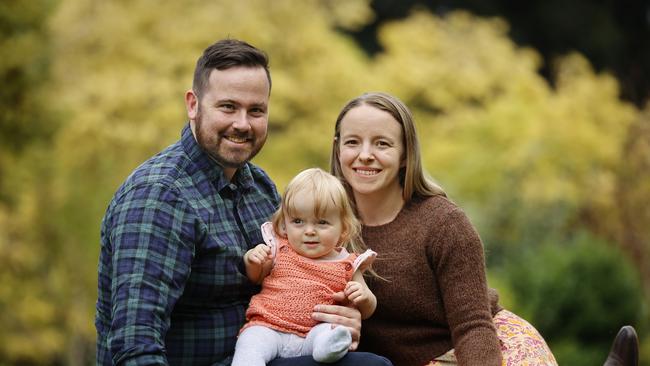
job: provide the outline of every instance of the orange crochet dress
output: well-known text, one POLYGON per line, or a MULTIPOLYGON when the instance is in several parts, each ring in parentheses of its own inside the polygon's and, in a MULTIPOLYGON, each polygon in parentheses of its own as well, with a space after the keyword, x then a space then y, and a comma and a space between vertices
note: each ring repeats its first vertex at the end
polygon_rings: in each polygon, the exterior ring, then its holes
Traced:
POLYGON ((347 282, 351 280, 354 272, 354 262, 358 255, 352 253, 342 260, 326 261, 318 261, 303 257, 294 251, 286 239, 276 237, 277 245, 273 268, 270 274, 264 279, 261 292, 253 296, 246 314, 248 322, 242 329, 255 325, 265 326, 283 332, 305 337, 311 328, 318 323, 311 318, 315 304, 334 304, 332 294, 343 291, 347 282))

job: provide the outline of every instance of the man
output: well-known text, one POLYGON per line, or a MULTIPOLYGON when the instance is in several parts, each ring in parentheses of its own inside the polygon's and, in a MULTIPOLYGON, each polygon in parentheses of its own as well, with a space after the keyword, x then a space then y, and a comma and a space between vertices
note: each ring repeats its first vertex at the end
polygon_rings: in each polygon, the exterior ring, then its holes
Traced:
MULTIPOLYGON (((267 57, 263 52, 244 42, 230 39, 220 41, 207 48, 197 62, 192 89, 184 95, 190 123, 183 128, 180 140, 145 162, 130 175, 114 195, 102 222, 96 319, 98 364, 141 365, 229 365, 238 332, 245 319, 245 310, 250 298, 258 289, 244 275, 242 256, 250 248, 262 242, 260 226, 276 209, 279 199, 275 186, 264 171, 249 162, 260 150, 266 141, 271 83, 267 57)), ((356 309, 335 305, 320 306, 314 314, 316 320, 336 323, 351 328, 356 347, 359 338, 360 316, 356 309)), ((391 364, 382 358, 371 354, 353 353, 338 364, 391 364)), ((314 365, 309 357, 273 361, 275 365, 314 365)))

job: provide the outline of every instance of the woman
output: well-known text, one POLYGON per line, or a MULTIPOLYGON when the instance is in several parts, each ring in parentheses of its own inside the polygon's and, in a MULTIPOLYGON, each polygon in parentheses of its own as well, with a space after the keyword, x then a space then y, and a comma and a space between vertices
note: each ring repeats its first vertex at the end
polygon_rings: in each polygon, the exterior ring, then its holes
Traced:
POLYGON ((464 212, 446 197, 444 191, 430 180, 423 171, 413 117, 407 107, 395 97, 382 93, 368 93, 355 98, 344 107, 337 118, 331 160, 331 172, 343 182, 363 224, 363 238, 367 246, 380 254, 373 268, 389 281, 375 279, 368 282, 379 303, 375 315, 363 323, 362 350, 385 355, 396 365, 502 365, 557 365, 550 350, 538 332, 524 320, 496 305, 496 294, 490 296, 487 288, 482 242, 464 212))

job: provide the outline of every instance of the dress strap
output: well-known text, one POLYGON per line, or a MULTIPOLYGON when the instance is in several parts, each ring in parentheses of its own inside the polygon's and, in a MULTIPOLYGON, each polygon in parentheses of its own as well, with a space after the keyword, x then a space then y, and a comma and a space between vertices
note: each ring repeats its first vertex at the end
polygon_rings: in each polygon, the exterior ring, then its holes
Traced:
POLYGON ((354 273, 358 270, 364 271, 367 270, 377 257, 377 253, 371 249, 367 249, 364 253, 360 254, 353 262, 354 273))
POLYGON ((278 246, 279 248, 280 243, 279 239, 276 234, 273 227, 272 223, 267 221, 261 225, 261 229, 262 235, 264 241, 271 249, 273 261, 275 262, 276 254, 278 246))

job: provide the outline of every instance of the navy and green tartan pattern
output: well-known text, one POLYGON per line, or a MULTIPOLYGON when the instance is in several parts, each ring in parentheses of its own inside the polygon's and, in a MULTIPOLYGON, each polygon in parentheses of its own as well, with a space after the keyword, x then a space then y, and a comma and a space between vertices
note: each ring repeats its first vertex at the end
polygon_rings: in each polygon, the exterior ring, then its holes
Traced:
POLYGON ((279 197, 274 184, 262 170, 250 163, 240 168, 231 183, 226 179, 220 167, 199 148, 187 124, 180 140, 138 167, 118 190, 109 205, 101 225, 101 249, 99 262, 98 297, 96 308, 97 348, 97 364, 151 365, 156 364, 189 365, 229 365, 238 332, 245 319, 245 310, 251 295, 259 289, 250 283, 243 271, 242 257, 246 250, 262 242, 260 225, 270 217, 279 203, 279 197))

